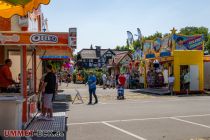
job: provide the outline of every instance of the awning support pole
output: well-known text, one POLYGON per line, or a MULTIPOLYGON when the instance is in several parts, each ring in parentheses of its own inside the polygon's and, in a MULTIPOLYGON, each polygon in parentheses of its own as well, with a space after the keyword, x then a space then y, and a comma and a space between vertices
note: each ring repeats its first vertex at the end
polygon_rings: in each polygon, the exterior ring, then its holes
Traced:
POLYGON ((33 57, 32 61, 33 65, 32 69, 33 75, 33 82, 34 80, 33 84, 35 84, 33 86, 34 92, 36 95, 36 87, 37 77, 36 72, 37 74, 36 69, 36 63, 37 65, 36 60, 37 60, 36 57, 36 49, 34 49, 32 56, 33 54, 32 58, 33 57))
POLYGON ((23 123, 26 123, 28 118, 27 117, 27 69, 26 71, 27 63, 27 48, 26 46, 22 46, 21 51, 21 76, 22 74, 21 78, 22 76, 21 81, 22 85, 21 87, 21 91, 24 98, 23 106, 22 115, 22 119, 23 123))

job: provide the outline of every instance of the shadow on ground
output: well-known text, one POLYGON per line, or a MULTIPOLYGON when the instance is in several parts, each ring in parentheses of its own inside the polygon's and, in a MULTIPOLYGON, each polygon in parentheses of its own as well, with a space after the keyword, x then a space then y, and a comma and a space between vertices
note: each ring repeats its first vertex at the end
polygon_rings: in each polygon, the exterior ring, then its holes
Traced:
MULTIPOLYGON (((190 94, 182 93, 174 94, 171 96, 180 97, 191 97, 206 96, 210 96, 210 94, 208 93, 194 92, 192 93, 188 93, 190 94)), ((145 94, 146 95, 159 97, 164 96, 168 96, 171 94, 169 93, 163 93, 165 94, 156 93, 152 92, 154 93, 147 92, 143 92, 142 89, 138 89, 132 90, 131 88, 130 92, 140 94, 145 94)))
POLYGON ((64 112, 69 111, 69 102, 54 102, 53 105, 53 112, 64 112))

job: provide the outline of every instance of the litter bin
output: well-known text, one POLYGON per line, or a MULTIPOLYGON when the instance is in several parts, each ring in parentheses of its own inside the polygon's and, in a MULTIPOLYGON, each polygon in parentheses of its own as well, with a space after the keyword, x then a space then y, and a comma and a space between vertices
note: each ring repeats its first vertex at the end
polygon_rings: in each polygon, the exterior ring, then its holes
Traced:
MULTIPOLYGON (((3 140, 14 140, 14 138, 12 138, 4 137, 4 130, 21 130, 22 128, 22 105, 24 100, 23 100, 22 96, 2 96, 0 95, 0 129, 0 136, 3 137, 3 140)), ((15 138, 15 140, 18 140, 18 138, 15 138)))

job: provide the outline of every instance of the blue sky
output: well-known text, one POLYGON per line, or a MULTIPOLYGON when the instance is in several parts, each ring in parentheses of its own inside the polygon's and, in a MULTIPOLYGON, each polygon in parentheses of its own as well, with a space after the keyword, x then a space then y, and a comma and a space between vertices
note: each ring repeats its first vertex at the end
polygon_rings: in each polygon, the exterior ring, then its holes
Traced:
POLYGON ((174 26, 177 29, 187 26, 204 26, 210 28, 210 0, 141 0, 51 0, 51 4, 42 7, 45 17, 48 18, 49 30, 59 32, 68 32, 69 27, 78 27, 78 46, 76 52, 84 48, 89 48, 91 44, 96 45, 102 46, 102 48, 114 48, 118 45, 125 45, 127 37, 126 31, 129 30, 135 35, 137 27, 141 29, 143 36, 151 35, 157 31, 164 33, 168 33, 174 26))

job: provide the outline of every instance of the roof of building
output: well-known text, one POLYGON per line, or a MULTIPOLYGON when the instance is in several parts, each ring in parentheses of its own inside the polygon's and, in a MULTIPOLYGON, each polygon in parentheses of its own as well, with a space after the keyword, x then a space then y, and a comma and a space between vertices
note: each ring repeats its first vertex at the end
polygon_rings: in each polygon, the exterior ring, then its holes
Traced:
POLYGON ((128 51, 126 52, 122 52, 115 55, 114 58, 109 60, 109 65, 117 65, 124 59, 122 58, 126 58, 124 57, 128 55, 131 57, 130 53, 128 51))
MULTIPOLYGON (((100 58, 96 56, 96 49, 83 49, 77 53, 80 54, 82 59, 96 59, 100 58)), ((110 50, 111 51, 115 54, 118 54, 124 52, 129 52, 127 51, 121 51, 113 49, 101 49, 101 56, 103 56, 106 52, 110 50)))

